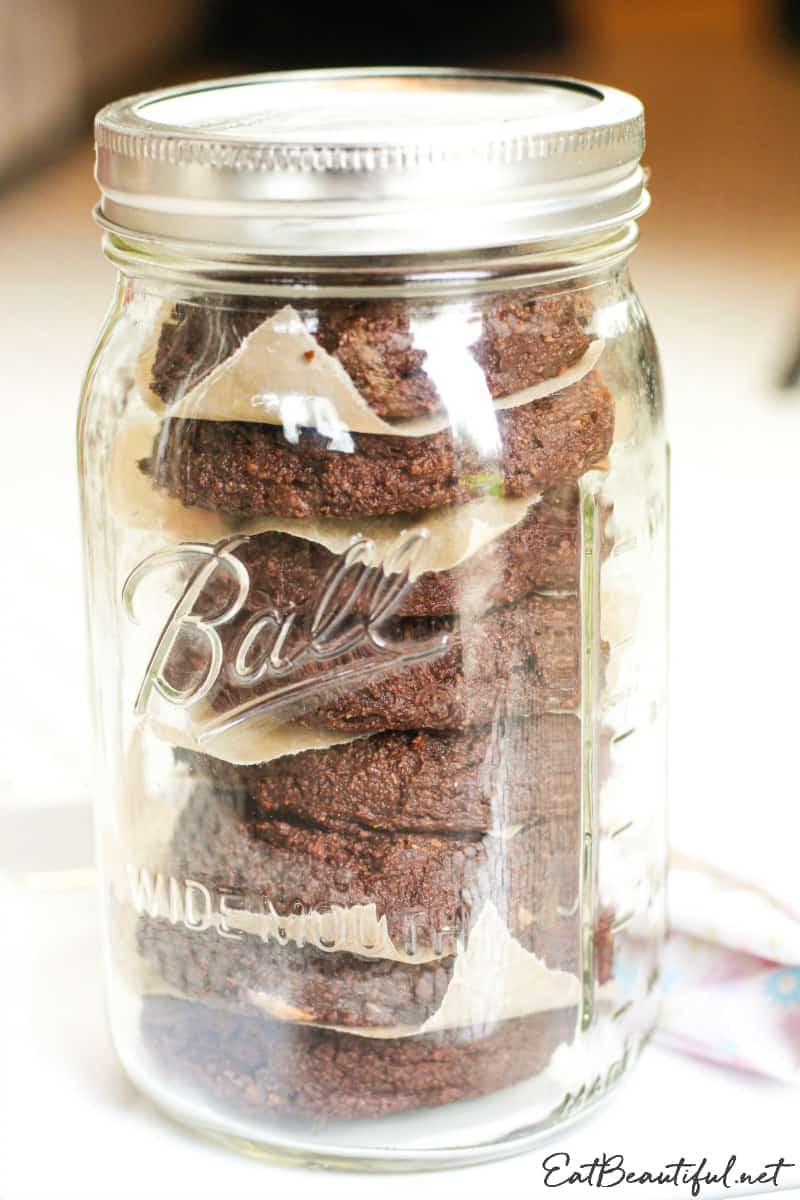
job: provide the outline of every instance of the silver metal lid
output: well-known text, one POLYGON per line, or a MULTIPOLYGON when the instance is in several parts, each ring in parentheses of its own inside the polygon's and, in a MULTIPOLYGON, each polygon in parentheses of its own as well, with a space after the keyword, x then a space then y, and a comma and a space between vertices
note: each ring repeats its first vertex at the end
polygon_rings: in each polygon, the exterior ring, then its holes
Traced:
POLYGON ((618 90, 569 79, 447 69, 375 68, 279 73, 229 79, 161 90, 124 99, 105 107, 96 118, 97 180, 103 195, 97 219, 117 233, 243 252, 301 256, 406 254, 497 247, 570 238, 611 228, 638 216, 648 204, 640 160, 644 146, 643 108, 637 98, 618 90))

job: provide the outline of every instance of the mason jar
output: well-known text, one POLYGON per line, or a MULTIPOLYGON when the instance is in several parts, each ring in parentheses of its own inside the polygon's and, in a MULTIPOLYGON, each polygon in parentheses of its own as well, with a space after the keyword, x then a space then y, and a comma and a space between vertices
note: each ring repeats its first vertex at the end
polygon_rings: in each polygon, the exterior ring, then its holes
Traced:
POLYGON ((111 1030, 121 1062, 140 1089, 171 1116, 238 1147, 306 1162, 390 1169, 464 1164, 517 1152, 603 1101, 635 1061, 655 1022, 664 913, 666 457, 657 350, 627 269, 644 209, 642 108, 632 95, 576 81, 491 73, 380 69, 264 75, 167 90, 113 103, 97 117, 98 219, 118 284, 88 372, 78 425, 96 736, 97 833, 111 1030))

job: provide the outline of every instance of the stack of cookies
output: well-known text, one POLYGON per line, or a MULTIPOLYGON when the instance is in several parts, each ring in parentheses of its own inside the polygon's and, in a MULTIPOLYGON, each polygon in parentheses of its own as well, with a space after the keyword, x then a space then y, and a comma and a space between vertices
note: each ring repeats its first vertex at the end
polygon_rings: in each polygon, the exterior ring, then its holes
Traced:
MULTIPOLYGON (((218 730, 270 726, 269 752, 230 753, 225 738, 173 740, 174 770, 190 788, 168 847, 169 898, 139 901, 138 949, 150 979, 142 1017, 145 1042, 158 1060, 200 1092, 255 1114, 368 1118, 482 1095, 536 1075, 577 1028, 586 960, 586 908, 581 904, 582 824, 580 475, 603 464, 613 435, 613 404, 596 367, 600 348, 587 331, 590 315, 579 295, 509 291, 455 305, 322 299, 312 306, 177 305, 170 311, 149 364, 148 399, 162 422, 152 451, 138 466, 155 494, 218 517, 232 569, 210 574, 194 608, 217 631, 224 666, 203 691, 202 711, 218 730)), ((169 666, 177 690, 206 673, 207 643, 177 639, 169 666)), ((588 932, 596 978, 610 974, 609 917, 588 932)))

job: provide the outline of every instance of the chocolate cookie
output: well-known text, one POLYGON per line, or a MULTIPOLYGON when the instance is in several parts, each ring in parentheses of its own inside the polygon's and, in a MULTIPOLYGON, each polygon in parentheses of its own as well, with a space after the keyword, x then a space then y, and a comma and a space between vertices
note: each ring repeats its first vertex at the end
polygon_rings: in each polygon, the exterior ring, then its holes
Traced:
POLYGON ((226 307, 221 301, 219 305, 179 303, 173 306, 168 317, 161 326, 149 382, 150 390, 167 405, 187 392, 236 351, 243 341, 268 315, 255 306, 248 307, 240 299, 235 307, 226 307))
MULTIPOLYGON (((540 501, 532 505, 524 519, 452 570, 424 573, 416 579, 395 610, 398 616, 444 616, 459 612, 464 605, 464 597, 480 591, 484 607, 489 608, 513 602, 535 589, 577 590, 579 575, 579 492, 576 484, 567 482, 548 489, 540 501)), ((246 609, 302 607, 312 603, 341 558, 318 543, 277 531, 252 536, 235 554, 247 566, 251 584, 246 609)), ((358 608, 363 609, 370 584, 365 587, 358 608)))
MULTIPOLYGON (((187 505, 238 515, 329 516, 385 515, 419 511, 464 502, 483 494, 489 485, 486 460, 473 446, 455 442, 450 430, 419 438, 352 434, 353 452, 332 451, 328 439, 310 430, 301 431, 296 443, 287 439, 280 427, 253 422, 224 422, 169 418, 153 446, 153 454, 140 465, 156 485, 187 505)), ((519 407, 497 412, 496 419, 502 450, 496 485, 507 496, 522 496, 566 478, 575 478, 606 457, 613 437, 613 403, 596 370, 563 391, 519 407)))
POLYGON ((208 781, 215 790, 238 798, 243 809, 259 820, 284 819, 348 833, 366 829, 407 832, 478 833, 531 822, 539 812, 570 820, 580 808, 581 752, 580 724, 577 716, 553 714, 530 720, 457 731, 418 730, 378 734, 323 750, 308 751, 253 766, 235 766, 218 759, 180 750, 174 752, 196 778, 208 781))
POLYGON ((232 1013, 212 1006, 165 996, 151 996, 144 998, 141 1022, 143 1041, 170 1079, 177 1078, 251 1117, 292 1116, 334 1118, 368 1118, 444 1104, 483 1095, 535 1076, 546 1067, 556 1047, 575 1036, 576 1009, 562 1009, 504 1022, 485 1029, 451 1031, 404 1038, 373 1039, 291 1023, 271 1021, 256 1011, 232 1013))
MULTIPOLYGON (((453 975, 454 955, 419 963, 365 957, 344 951, 330 952, 312 945, 266 941, 253 933, 243 933, 237 938, 223 937, 216 929, 190 930, 183 924, 142 916, 137 927, 137 949, 158 984, 184 996, 231 1007, 256 1006, 273 1018, 352 1028, 420 1026, 439 1009, 453 975)), ((575 921, 561 921, 558 937, 550 937, 550 961, 560 969, 578 971, 578 931, 575 921)), ((609 914, 604 913, 598 922, 595 937, 595 975, 600 984, 610 979, 612 954, 609 914)))
MULTIPOLYGON (((389 939, 407 957, 429 949, 444 954, 458 937, 466 937, 485 904, 491 901, 512 933, 524 934, 526 945, 551 962, 550 944, 560 944, 559 912, 573 912, 578 892, 580 828, 579 812, 555 816, 540 813, 529 826, 501 835, 460 832, 438 834, 360 829, 346 832, 266 817, 234 795, 217 791, 199 782, 177 821, 171 849, 170 875, 179 880, 190 880, 208 890, 210 909, 222 912, 222 895, 236 925, 236 909, 258 914, 271 910, 286 915, 375 905, 378 918, 385 917, 389 939)), ((346 949, 344 926, 334 921, 330 949, 346 949)))
MULTIPOLYGON (((584 328, 589 308, 576 293, 557 295, 515 291, 478 299, 468 308, 459 305, 464 325, 464 342, 484 371, 488 391, 496 399, 560 374, 582 357, 591 341, 584 328)), ((378 414, 390 419, 414 416, 439 407, 440 399, 434 382, 425 370, 426 353, 416 345, 407 303, 340 302, 333 311, 320 311, 316 336, 326 350, 337 357, 363 396, 378 414)))
MULTIPOLYGON (((439 313, 460 313, 464 342, 483 369, 491 396, 498 398, 560 374, 582 357, 591 341, 585 330, 591 307, 580 294, 544 295, 539 291, 511 291, 461 304, 418 305, 418 318, 423 320, 439 313)), ((380 416, 391 420, 415 416, 441 407, 436 384, 426 371, 427 352, 416 344, 408 302, 319 299, 313 308, 298 308, 307 330, 341 363, 368 404, 380 416)), ((217 305, 176 304, 161 329, 150 382, 151 390, 167 404, 189 390, 237 350, 244 338, 285 303, 238 299, 236 308, 226 307, 221 297, 217 305)))
POLYGON ((440 408, 440 398, 435 384, 425 370, 426 352, 415 346, 407 302, 381 303, 358 301, 350 303, 340 301, 334 308, 319 313, 316 334, 317 339, 324 348, 341 362, 357 389, 377 414, 387 419, 402 419, 440 408))
MULTIPOLYGON (((534 592, 517 603, 474 617, 428 619, 406 618, 375 625, 380 650, 364 635, 357 649, 328 658, 299 660, 289 673, 258 672, 273 648, 276 627, 270 620, 250 642, 247 655, 257 681, 245 687, 223 676, 209 697, 217 711, 228 713, 242 705, 269 705, 271 715, 328 728, 360 732, 384 730, 439 730, 492 725, 496 721, 557 711, 573 711, 580 701, 580 609, 575 595, 542 596, 534 592)), ((223 629, 226 661, 232 662, 249 631, 246 622, 236 622, 223 629)), ((298 620, 281 648, 287 657, 309 637, 298 620)), ((179 687, 194 659, 175 654, 174 684, 179 687)))
POLYGON ((422 1025, 440 1006, 452 976, 454 956, 416 964, 387 959, 366 958, 343 951, 331 953, 310 944, 301 947, 289 941, 284 945, 245 932, 236 940, 221 937, 216 930, 188 930, 185 925, 143 916, 137 926, 137 950, 161 984, 187 997, 235 1006, 259 1004, 266 1016, 354 1028, 422 1025))
MULTIPOLYGON (((177 752, 199 784, 175 831, 170 868, 173 878, 188 878, 208 889, 211 911, 221 911, 220 897, 227 896, 229 931, 191 929, 156 908, 139 922, 139 951, 168 986, 192 996, 245 999, 258 992, 276 1015, 337 1025, 422 1024, 438 1007, 452 975, 455 938, 466 935, 473 917, 468 901, 474 890, 476 912, 487 897, 500 906, 519 889, 509 881, 513 872, 524 893, 514 932, 550 966, 574 972, 578 970, 579 940, 576 911, 580 808, 579 727, 576 717, 547 717, 540 728, 499 733, 381 735, 329 750, 292 756, 261 767, 240 768, 187 752, 177 752), (328 950, 264 933, 247 932, 237 925, 236 911, 263 912, 265 903, 284 913, 331 911, 329 906, 375 903, 378 916, 390 916, 385 906, 397 904, 388 922, 399 950, 431 949, 441 957, 432 962, 398 962, 336 948, 336 921, 324 929, 328 950), (474 835, 492 825, 514 834, 514 819, 525 816, 531 825, 504 842, 474 835), (438 836, 409 837, 414 824, 437 831, 438 836), (556 781, 552 772, 560 762, 565 778, 556 781)), ((608 936, 599 924, 598 945, 608 936)))
POLYGON ((537 382, 553 378, 580 359, 591 343, 585 327, 590 315, 590 305, 586 296, 579 293, 548 295, 537 292, 511 290, 492 297, 483 311, 481 336, 470 349, 483 370, 492 396, 498 398, 512 394, 537 382))

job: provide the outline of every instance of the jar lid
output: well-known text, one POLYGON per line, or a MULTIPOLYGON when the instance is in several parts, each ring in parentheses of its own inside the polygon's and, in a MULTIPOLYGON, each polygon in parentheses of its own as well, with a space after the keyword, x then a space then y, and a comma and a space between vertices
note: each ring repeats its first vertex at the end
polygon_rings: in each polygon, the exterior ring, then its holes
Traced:
POLYGON ((644 146, 643 108, 637 98, 619 90, 564 78, 448 69, 358 68, 264 74, 165 89, 119 100, 100 111, 96 120, 97 180, 103 195, 97 216, 103 226, 124 235, 219 247, 230 253, 355 256, 464 250, 568 239, 612 228, 638 216, 648 205, 640 159, 644 146))

